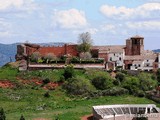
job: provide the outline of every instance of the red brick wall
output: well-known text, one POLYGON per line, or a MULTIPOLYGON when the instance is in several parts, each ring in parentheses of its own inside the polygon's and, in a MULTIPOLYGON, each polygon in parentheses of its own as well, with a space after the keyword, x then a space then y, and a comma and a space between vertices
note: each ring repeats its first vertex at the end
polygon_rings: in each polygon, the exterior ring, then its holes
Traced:
POLYGON ((28 47, 28 45, 26 51, 28 55, 30 55, 35 52, 39 52, 42 56, 44 56, 49 53, 52 53, 58 57, 68 54, 72 55, 73 56, 77 56, 78 55, 77 46, 78 45, 63 45, 65 46, 61 46, 55 47, 56 46, 48 47, 41 47, 37 49, 37 48, 28 47))

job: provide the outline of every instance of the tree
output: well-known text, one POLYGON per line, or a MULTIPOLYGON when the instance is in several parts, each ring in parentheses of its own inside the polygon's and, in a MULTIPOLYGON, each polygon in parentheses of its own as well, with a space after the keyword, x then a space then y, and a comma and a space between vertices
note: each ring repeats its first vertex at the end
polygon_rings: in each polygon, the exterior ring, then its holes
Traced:
POLYGON ((132 94, 136 95, 139 90, 140 90, 140 82, 138 78, 137 77, 127 76, 123 82, 122 81, 122 86, 127 89, 129 90, 130 94, 132 94))
POLYGON ((157 85, 157 81, 153 79, 152 75, 148 73, 140 73, 138 76, 138 78, 140 82, 140 88, 141 90, 146 91, 154 89, 157 85))
POLYGON ((78 44, 79 42, 78 49, 79 52, 85 52, 83 53, 88 52, 89 52, 92 45, 92 43, 91 34, 88 32, 84 33, 83 33, 79 35, 79 39, 78 44))
POLYGON ((87 79, 79 76, 75 78, 73 77, 74 78, 69 78, 69 80, 64 83, 63 87, 69 94, 76 95, 85 95, 95 90, 95 89, 92 85, 88 79, 87 79))
POLYGON ((65 80, 69 79, 67 78, 72 78, 74 75, 74 70, 73 66, 69 65, 64 69, 63 77, 64 75, 65 80))
POLYGON ((33 62, 39 62, 37 61, 41 58, 41 54, 39 52, 35 52, 33 53, 32 54, 30 60, 33 62))
POLYGON ((91 82, 92 82, 92 83, 95 87, 96 88, 99 90, 103 90, 111 88, 113 85, 112 80, 109 76, 105 75, 99 75, 95 77, 94 77, 91 82))
POLYGON ((0 120, 5 120, 6 118, 5 113, 2 107, 0 110, 0 120))
POLYGON ((87 60, 91 59, 92 55, 91 57, 91 53, 87 52, 84 53, 83 51, 81 54, 80 52, 80 58, 86 60, 87 60))
POLYGON ((22 115, 21 114, 20 120, 25 120, 24 116, 22 115))
POLYGON ((57 60, 57 58, 53 53, 49 53, 45 55, 44 58, 48 63, 48 61, 57 60))

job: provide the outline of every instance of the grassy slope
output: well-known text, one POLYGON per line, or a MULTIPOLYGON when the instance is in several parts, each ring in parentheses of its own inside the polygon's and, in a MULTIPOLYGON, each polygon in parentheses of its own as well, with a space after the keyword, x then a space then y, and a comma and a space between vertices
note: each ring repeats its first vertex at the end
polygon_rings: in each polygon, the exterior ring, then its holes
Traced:
POLYGON ((58 116, 61 120, 76 120, 80 119, 80 117, 87 114, 91 114, 92 107, 93 105, 112 104, 154 104, 154 102, 145 98, 139 98, 131 96, 113 96, 103 97, 95 99, 86 100, 82 99, 77 99, 71 98, 66 96, 64 92, 63 92, 58 89, 54 91, 50 91, 50 93, 51 97, 47 98, 46 98, 42 95, 47 91, 43 90, 36 90, 28 89, 16 90, 4 89, 0 89, 0 106, 4 108, 6 113, 7 118, 8 120, 12 120, 19 119, 21 114, 23 114, 27 120, 31 120, 35 118, 49 118, 53 120, 58 116), (44 108, 43 110, 41 109, 44 108))
MULTIPOLYGON (((8 120, 17 120, 20 118, 21 114, 23 114, 27 120, 31 120, 35 118, 48 118, 52 120, 53 120, 58 116, 60 120, 76 120, 80 119, 80 117, 84 115, 91 114, 92 112, 92 105, 113 104, 150 104, 154 103, 154 102, 145 98, 139 98, 132 96, 113 96, 103 97, 96 99, 84 100, 84 99, 68 97, 65 93, 65 92, 60 89, 62 88, 58 88, 55 90, 50 92, 51 97, 47 98, 46 99, 43 95, 46 91, 39 87, 38 86, 38 90, 32 89, 29 87, 25 88, 23 85, 23 88, 19 89, 4 89, 0 88, 0 107, 3 107, 6 113, 7 119, 8 120)), ((16 69, 6 68, 1 68, 0 71, 0 80, 10 80, 15 82, 16 81, 16 76, 19 76, 28 80, 29 80, 33 77, 45 78, 48 77, 52 80, 50 81, 55 81, 59 80, 63 72, 63 70, 43 71, 39 71, 26 73, 19 73, 16 69)), ((86 77, 83 72, 84 71, 76 71, 76 75, 83 76, 81 77, 86 77)), ((160 106, 160 103, 156 105, 160 106)))

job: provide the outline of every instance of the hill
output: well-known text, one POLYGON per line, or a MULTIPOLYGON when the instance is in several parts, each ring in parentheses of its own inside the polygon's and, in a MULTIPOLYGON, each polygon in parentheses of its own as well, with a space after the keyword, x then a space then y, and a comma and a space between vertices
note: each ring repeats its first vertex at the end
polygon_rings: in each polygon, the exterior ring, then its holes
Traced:
POLYGON ((13 43, 15 44, 0 44, 0 66, 1 66, 7 63, 7 62, 14 61, 15 61, 16 48, 18 43, 13 43))
POLYGON ((160 49, 155 49, 157 50, 153 50, 154 52, 159 53, 160 51, 160 49))
MULTIPOLYGON (((15 61, 15 57, 17 50, 17 45, 21 43, 6 44, 1 44, 0 42, 0 66, 2 66, 6 64, 7 63, 13 61, 11 62, 15 61)), ((52 43, 54 42, 50 43, 37 43, 40 45, 45 46, 49 46, 47 45, 52 46, 61 46, 65 44, 66 43, 58 42, 52 43)))

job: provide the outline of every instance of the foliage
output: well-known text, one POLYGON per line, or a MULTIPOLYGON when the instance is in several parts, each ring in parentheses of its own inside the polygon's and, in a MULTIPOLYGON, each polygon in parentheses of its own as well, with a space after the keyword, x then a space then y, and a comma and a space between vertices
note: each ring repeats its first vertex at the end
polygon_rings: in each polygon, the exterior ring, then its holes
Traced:
POLYGON ((72 78, 74 75, 74 69, 72 65, 68 65, 64 70, 64 71, 63 75, 66 80, 69 78, 72 78))
POLYGON ((25 120, 24 116, 22 115, 21 114, 20 120, 25 120))
POLYGON ((50 83, 50 79, 49 78, 45 78, 43 81, 43 84, 47 84, 50 83))
POLYGON ((90 52, 81 52, 79 56, 80 56, 80 58, 84 60, 88 60, 92 58, 90 57, 92 57, 90 52))
POLYGON ((146 91, 154 89, 157 85, 157 81, 153 79, 153 78, 151 74, 142 72, 142 73, 139 74, 138 77, 140 84, 141 87, 140 88, 141 90, 146 91))
POLYGON ((92 43, 91 34, 88 32, 84 33, 83 33, 79 35, 79 41, 78 42, 79 44, 77 48, 79 52, 89 52, 92 45, 92 43))
POLYGON ((94 88, 91 84, 89 80, 81 77, 78 77, 74 78, 70 78, 63 86, 64 89, 66 89, 67 93, 75 95, 81 95, 86 94, 94 90, 94 88))
POLYGON ((97 76, 92 79, 92 83, 95 87, 96 88, 99 90, 103 90, 111 88, 113 85, 111 78, 109 76, 105 75, 103 76, 99 75, 97 76))
POLYGON ((30 58, 31 62, 38 62, 39 59, 41 59, 41 54, 39 52, 35 52, 33 53, 32 53, 30 58))
POLYGON ((46 63, 50 63, 49 62, 57 60, 57 58, 53 53, 49 53, 44 56, 44 61, 45 59, 46 63))
POLYGON ((2 107, 0 110, 0 120, 5 120, 6 118, 5 113, 2 107))
POLYGON ((48 91, 44 93, 44 97, 49 98, 50 96, 49 91, 48 91))
POLYGON ((118 72, 116 75, 116 79, 121 82, 125 80, 125 74, 124 73, 118 72))
POLYGON ((126 77, 124 81, 122 82, 122 86, 127 89, 129 90, 130 94, 134 94, 135 95, 139 89, 140 87, 140 83, 138 78, 137 77, 133 77, 129 76, 130 77, 126 77))

